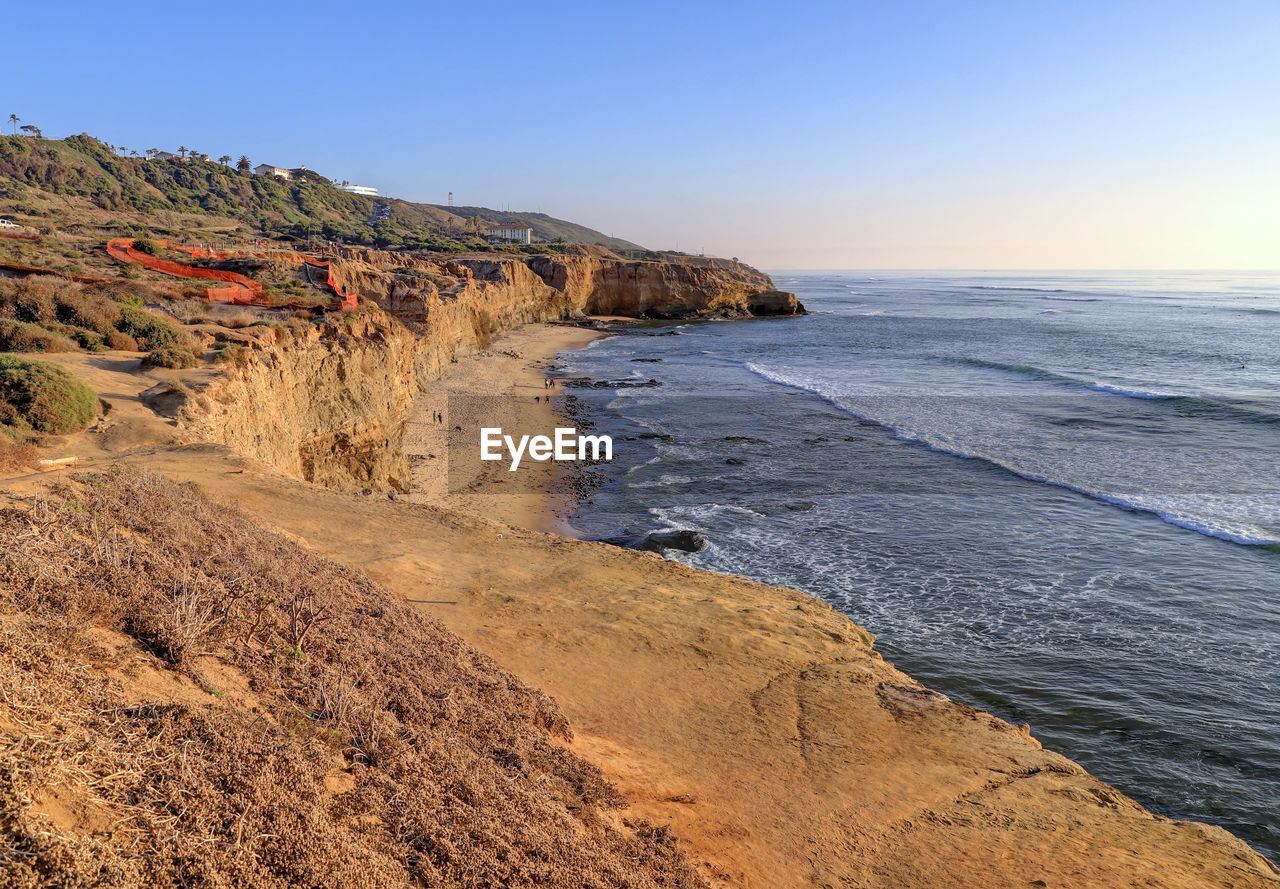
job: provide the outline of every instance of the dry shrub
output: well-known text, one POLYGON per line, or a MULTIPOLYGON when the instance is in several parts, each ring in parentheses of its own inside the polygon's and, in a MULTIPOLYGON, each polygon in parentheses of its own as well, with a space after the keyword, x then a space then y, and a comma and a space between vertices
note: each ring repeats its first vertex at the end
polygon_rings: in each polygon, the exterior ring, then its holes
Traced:
POLYGON ((215 344, 215 361, 227 364, 233 367, 242 368, 248 366, 252 359, 252 350, 243 344, 224 341, 215 344))
POLYGON ((4 319, 0 319, 0 351, 31 352, 63 352, 77 350, 77 344, 67 337, 30 323, 4 319))
POLYGON ((23 440, 16 440, 0 431, 0 471, 14 471, 27 469, 35 467, 38 456, 37 449, 33 443, 23 440))
POLYGON ((231 329, 240 329, 248 327, 254 324, 258 320, 257 316, 249 312, 240 312, 226 319, 221 319, 216 322, 222 326, 231 329))
POLYGON ((80 284, 51 276, 35 275, 22 279, 0 279, 0 316, 32 323, 44 323, 55 322, 103 333, 112 330, 121 317, 120 307, 111 299, 90 291, 80 284))
POLYGON ((106 341, 110 349, 118 351, 123 351, 136 352, 140 350, 137 340, 133 337, 127 334, 117 331, 113 331, 107 334, 106 341))
POLYGON ((197 366, 199 360, 194 350, 186 346, 174 345, 166 345, 152 350, 144 356, 141 363, 143 367, 158 367, 174 369, 189 369, 197 366))
POLYGON ((622 801, 599 771, 552 740, 570 733, 556 702, 526 686, 441 626, 352 569, 327 561, 186 487, 132 471, 116 470, 101 476, 83 476, 51 498, 0 508, 0 741, 15 722, 48 742, 10 745, 0 777, 0 827, 13 854, 0 857, 0 886, 80 885, 254 887, 404 886, 699 887, 704 885, 665 829, 617 827, 604 811, 622 801), (121 627, 169 662, 197 672, 202 654, 242 670, 262 710, 175 704, 154 690, 133 701, 93 669, 95 658, 72 629, 77 623, 121 627), (36 815, 31 798, 49 785, 77 797, 110 827, 102 836, 36 815), (325 780, 340 768, 349 786, 329 791, 325 780))

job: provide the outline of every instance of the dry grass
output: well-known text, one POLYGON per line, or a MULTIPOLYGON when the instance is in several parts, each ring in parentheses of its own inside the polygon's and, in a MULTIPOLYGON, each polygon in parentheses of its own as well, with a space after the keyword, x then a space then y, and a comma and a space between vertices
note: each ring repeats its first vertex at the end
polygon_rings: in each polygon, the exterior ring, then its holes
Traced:
POLYGON ((703 885, 664 828, 617 828, 605 812, 622 801, 598 770, 553 742, 570 731, 556 704, 358 572, 325 560, 182 487, 148 475, 117 471, 0 510, 0 800, 0 886, 315 887, 467 886, 642 887, 703 885), (216 663, 243 676, 259 707, 178 703, 158 690, 128 694, 84 640, 95 625, 123 630, 154 654, 153 661, 196 676, 216 663), (65 817, 48 815, 52 793, 65 817))
POLYGON ((217 323, 229 329, 240 329, 248 327, 252 325, 260 319, 254 314, 247 311, 243 311, 224 319, 218 319, 217 323))
POLYGON ((9 472, 33 468, 36 464, 38 453, 34 444, 25 440, 17 440, 0 431, 0 471, 9 472))

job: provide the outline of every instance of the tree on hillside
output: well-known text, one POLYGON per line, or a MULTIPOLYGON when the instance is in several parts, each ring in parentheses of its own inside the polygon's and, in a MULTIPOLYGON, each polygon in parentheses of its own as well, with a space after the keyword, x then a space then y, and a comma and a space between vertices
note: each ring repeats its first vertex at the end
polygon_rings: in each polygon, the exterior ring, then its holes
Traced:
POLYGON ((150 148, 145 150, 145 153, 148 157, 153 158, 157 156, 161 151, 157 148, 150 148))
POLYGON ((223 155, 218 158, 218 163, 225 166, 225 165, 229 164, 232 159, 229 155, 223 155))
POLYGON ((179 150, 180 156, 185 159, 187 153, 189 149, 184 146, 180 146, 178 150, 179 150))
POLYGON ((128 152, 128 148, 123 146, 119 146, 115 149, 119 154, 124 154, 128 152))
POLYGON ((21 120, 15 113, 11 113, 8 118, 13 125, 14 129, 15 136, 17 132, 17 123, 21 120))
POLYGON ((248 173, 251 169, 250 159, 245 155, 241 155, 236 165, 237 170, 242 173, 248 173))
POLYGON ((41 129, 34 125, 24 125, 18 129, 37 139, 43 138, 41 129))

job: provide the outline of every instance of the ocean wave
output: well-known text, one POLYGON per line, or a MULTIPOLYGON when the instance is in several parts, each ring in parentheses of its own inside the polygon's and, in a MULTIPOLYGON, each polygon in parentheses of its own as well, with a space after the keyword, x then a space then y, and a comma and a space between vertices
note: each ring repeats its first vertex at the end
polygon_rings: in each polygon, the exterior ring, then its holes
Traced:
POLYGON ((1182 393, 1159 390, 1147 390, 1123 386, 1118 384, 1096 381, 1089 387, 1093 390, 1133 398, 1145 400, 1163 400, 1188 397, 1182 393))
POLYGON ((1068 289, 1058 288, 1045 288, 1010 286, 984 285, 972 285, 966 289, 997 291, 1020 292, 1045 293, 1053 294, 1062 293, 1070 293, 1074 291, 1068 289))
POLYGON ((1027 364, 1013 364, 966 357, 953 359, 958 363, 968 366, 986 370, 992 370, 1010 373, 1042 381, 1065 384, 1078 385, 1082 383, 1079 379, 1043 368, 1027 364))
POLYGON ((1208 536, 1243 545, 1256 546, 1269 546, 1280 544, 1280 538, 1249 524, 1190 513, 1154 503, 1140 496, 1127 496, 1068 479, 1051 476, 1019 465, 1008 458, 972 448, 963 447, 939 435, 912 429, 854 408, 838 395, 825 390, 820 386, 747 361, 746 367, 755 374, 775 383, 815 394, 854 418, 877 425, 891 432, 900 440, 922 445, 934 451, 962 458, 982 461, 1026 480, 1061 488, 1122 508, 1153 515, 1170 524, 1208 536))

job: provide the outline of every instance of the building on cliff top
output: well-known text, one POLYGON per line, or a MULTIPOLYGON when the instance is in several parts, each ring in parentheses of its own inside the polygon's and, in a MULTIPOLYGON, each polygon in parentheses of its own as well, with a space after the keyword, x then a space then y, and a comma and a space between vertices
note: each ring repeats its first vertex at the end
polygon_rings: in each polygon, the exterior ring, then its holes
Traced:
POLYGON ((273 175, 285 179, 291 179, 292 175, 290 170, 273 166, 268 164, 261 164, 253 169, 254 175, 273 175))
POLYGON ((520 224, 500 224, 486 228, 486 235, 489 239, 502 243, 519 243, 530 244, 532 240, 533 228, 520 224))

